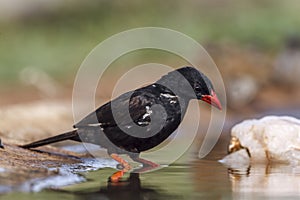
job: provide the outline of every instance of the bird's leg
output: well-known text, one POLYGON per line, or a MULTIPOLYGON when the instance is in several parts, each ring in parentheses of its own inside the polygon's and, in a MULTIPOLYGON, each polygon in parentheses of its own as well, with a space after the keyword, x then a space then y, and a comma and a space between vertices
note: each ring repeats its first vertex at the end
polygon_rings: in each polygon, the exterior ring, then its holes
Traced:
POLYGON ((122 168, 128 171, 132 168, 131 167, 129 163, 118 155, 113 153, 113 154, 110 155, 111 157, 112 158, 122 165, 124 167, 122 168))
POLYGON ((160 165, 156 163, 150 161, 139 157, 136 157, 132 159, 135 161, 143 164, 143 166, 147 167, 148 166, 155 167, 159 167, 160 165))
POLYGON ((112 154, 109 156, 115 160, 122 165, 123 169, 114 173, 110 178, 111 181, 114 182, 118 182, 120 178, 122 178, 125 172, 128 172, 131 168, 130 164, 125 160, 118 155, 116 154, 112 154))
POLYGON ((149 171, 159 167, 161 166, 158 164, 145 159, 143 159, 137 156, 138 157, 132 157, 133 160, 142 164, 143 166, 143 167, 134 171, 136 173, 141 173, 149 171))

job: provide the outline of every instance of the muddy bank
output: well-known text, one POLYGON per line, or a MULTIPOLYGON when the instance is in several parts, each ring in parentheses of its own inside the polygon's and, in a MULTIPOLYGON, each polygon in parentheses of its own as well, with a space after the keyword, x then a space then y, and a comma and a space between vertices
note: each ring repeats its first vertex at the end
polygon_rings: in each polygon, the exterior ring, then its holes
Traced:
POLYGON ((0 135, 4 148, 0 148, 0 193, 12 191, 39 191, 44 188, 58 187, 84 181, 86 179, 78 173, 98 169, 106 166, 115 167, 116 164, 111 159, 103 158, 104 160, 94 159, 85 151, 83 146, 77 143, 77 147, 69 148, 71 150, 65 150, 61 148, 50 146, 41 147, 35 150, 29 150, 18 147, 18 145, 60 133, 69 129, 73 123, 70 105, 64 102, 34 102, 36 103, 9 106, 0 110, 0 135), (79 145, 80 147, 80 153, 75 153, 79 145))

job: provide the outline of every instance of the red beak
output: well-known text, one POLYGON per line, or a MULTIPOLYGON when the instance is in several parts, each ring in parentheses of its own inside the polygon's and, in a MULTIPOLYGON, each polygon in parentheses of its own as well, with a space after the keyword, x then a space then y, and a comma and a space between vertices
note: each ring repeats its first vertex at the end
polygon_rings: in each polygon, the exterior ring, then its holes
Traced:
POLYGON ((215 92, 213 91, 211 91, 211 95, 203 95, 201 100, 206 102, 212 105, 213 106, 214 106, 220 110, 222 110, 222 107, 220 102, 215 92))

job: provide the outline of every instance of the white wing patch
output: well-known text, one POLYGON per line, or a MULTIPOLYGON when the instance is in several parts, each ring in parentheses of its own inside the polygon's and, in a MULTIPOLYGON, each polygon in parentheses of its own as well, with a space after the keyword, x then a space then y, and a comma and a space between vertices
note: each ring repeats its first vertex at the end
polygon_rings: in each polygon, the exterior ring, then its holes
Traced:
POLYGON ((146 112, 142 117, 142 119, 144 119, 151 115, 153 113, 149 106, 146 106, 146 112))
POLYGON ((88 124, 88 126, 97 127, 103 125, 100 123, 97 123, 93 124, 88 124))
POLYGON ((166 94, 162 93, 161 95, 160 93, 160 96, 166 98, 170 100, 168 101, 172 104, 177 103, 177 101, 178 97, 175 95, 174 95, 167 93, 166 94))
POLYGON ((139 125, 148 125, 149 123, 149 119, 147 119, 149 116, 150 118, 150 116, 153 112, 150 107, 151 106, 146 106, 145 109, 146 107, 146 111, 145 113, 142 117, 137 123, 139 125))
POLYGON ((166 93, 168 94, 161 93, 160 95, 161 97, 170 98, 177 98, 177 96, 173 95, 166 93))

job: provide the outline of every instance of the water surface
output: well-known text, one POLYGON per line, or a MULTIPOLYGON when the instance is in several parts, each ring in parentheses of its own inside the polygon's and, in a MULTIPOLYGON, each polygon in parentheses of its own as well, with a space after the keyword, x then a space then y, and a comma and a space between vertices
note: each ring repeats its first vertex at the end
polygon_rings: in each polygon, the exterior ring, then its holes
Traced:
POLYGON ((229 169, 216 161, 226 154, 224 151, 216 149, 205 159, 192 161, 188 163, 175 164, 150 173, 140 174, 128 173, 120 183, 112 183, 108 181, 108 178, 116 169, 106 168, 82 174, 87 178, 87 181, 82 183, 57 189, 48 189, 38 193, 14 193, 2 195, 0 199, 52 199, 56 198, 71 199, 163 199, 286 199, 296 199, 300 197, 300 168, 283 165, 260 165, 252 166, 242 169, 229 169))

